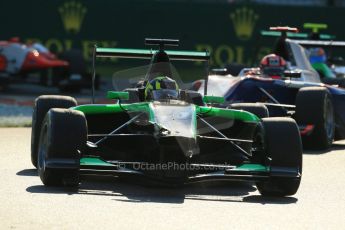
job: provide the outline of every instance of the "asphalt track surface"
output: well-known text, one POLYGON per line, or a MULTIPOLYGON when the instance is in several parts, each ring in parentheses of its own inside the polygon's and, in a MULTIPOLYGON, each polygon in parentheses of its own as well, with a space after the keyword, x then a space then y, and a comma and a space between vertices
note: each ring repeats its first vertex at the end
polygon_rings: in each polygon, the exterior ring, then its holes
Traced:
POLYGON ((149 187, 122 181, 112 177, 94 178, 85 178, 78 189, 48 188, 43 186, 30 161, 30 128, 0 128, 0 135, 1 144, 0 153, 1 161, 0 176, 0 229, 132 229, 262 229, 345 229, 345 142, 337 142, 331 150, 323 152, 304 152, 304 169, 301 187, 295 196, 283 198, 267 198, 261 197, 255 187, 249 183, 217 183, 201 184, 172 189, 166 188, 149 187))

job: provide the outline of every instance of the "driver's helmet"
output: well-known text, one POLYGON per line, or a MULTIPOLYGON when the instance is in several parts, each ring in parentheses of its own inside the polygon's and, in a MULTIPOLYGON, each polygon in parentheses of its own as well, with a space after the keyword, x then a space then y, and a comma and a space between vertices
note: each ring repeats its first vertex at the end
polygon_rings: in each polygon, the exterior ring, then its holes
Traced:
POLYGON ((311 63, 311 64, 318 63, 325 63, 327 60, 327 58, 325 50, 322 48, 310 48, 309 51, 309 59, 311 63))
POLYGON ((157 77, 152 80, 148 82, 145 88, 145 99, 148 100, 159 100, 174 99, 178 99, 179 93, 179 88, 175 80, 172 79, 166 76, 159 76, 161 77, 157 77))
POLYGON ((287 65, 286 61, 282 57, 275 54, 270 54, 263 57, 260 63, 260 69, 264 76, 273 77, 282 77, 284 74, 285 69, 286 71, 287 65))

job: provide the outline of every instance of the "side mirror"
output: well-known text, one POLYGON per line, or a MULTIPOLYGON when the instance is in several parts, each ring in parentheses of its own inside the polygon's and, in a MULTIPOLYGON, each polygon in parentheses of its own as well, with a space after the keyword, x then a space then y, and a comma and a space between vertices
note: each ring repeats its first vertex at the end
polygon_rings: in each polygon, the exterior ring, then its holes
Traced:
POLYGON ((289 78, 300 78, 301 76, 301 71, 284 71, 284 77, 289 78))
POLYGON ((108 91, 107 94, 107 98, 110 99, 124 100, 128 100, 129 98, 129 94, 128 92, 116 91, 108 91))
POLYGON ((216 96, 211 96, 207 95, 203 97, 203 101, 207 104, 223 104, 225 101, 224 97, 216 96))

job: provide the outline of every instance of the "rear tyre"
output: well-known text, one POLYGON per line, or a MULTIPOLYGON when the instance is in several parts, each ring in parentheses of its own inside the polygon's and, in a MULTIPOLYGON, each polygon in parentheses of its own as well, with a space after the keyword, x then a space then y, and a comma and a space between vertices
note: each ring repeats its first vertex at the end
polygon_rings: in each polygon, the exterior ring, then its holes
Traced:
POLYGON ((38 151, 38 173, 44 185, 51 186, 78 186, 79 182, 79 177, 80 153, 86 145, 87 137, 87 125, 85 117, 82 112, 73 110, 52 108, 47 114, 42 125, 38 151))
POLYGON ((264 118, 269 117, 269 112, 267 108, 264 104, 256 103, 236 103, 229 105, 228 108, 231 109, 243 110, 254 114, 258 117, 260 118, 264 118))
POLYGON ((333 105, 331 95, 327 89, 323 87, 306 87, 300 89, 297 95, 296 100, 296 120, 299 125, 314 125, 314 130, 308 135, 302 135, 303 146, 306 148, 320 150, 329 148, 333 142, 335 129, 335 123, 333 105))
POLYGON ((49 109, 54 108, 68 108, 72 107, 77 106, 77 102, 74 98, 67 96, 42 95, 35 100, 35 105, 33 111, 32 123, 31 146, 31 160, 33 165, 37 168, 38 150, 38 145, 42 123, 45 116, 49 109))
POLYGON ((299 187, 302 173, 302 146, 299 131, 295 121, 290 118, 263 118, 264 137, 265 135, 264 142, 265 142, 264 153, 266 159, 270 158, 271 160, 269 164, 271 169, 271 177, 268 181, 257 182, 256 186, 261 194, 265 196, 287 196, 294 195, 297 191, 299 187), (282 169, 294 171, 301 176, 295 177, 286 177, 279 175, 274 175, 274 170, 282 170, 282 169))

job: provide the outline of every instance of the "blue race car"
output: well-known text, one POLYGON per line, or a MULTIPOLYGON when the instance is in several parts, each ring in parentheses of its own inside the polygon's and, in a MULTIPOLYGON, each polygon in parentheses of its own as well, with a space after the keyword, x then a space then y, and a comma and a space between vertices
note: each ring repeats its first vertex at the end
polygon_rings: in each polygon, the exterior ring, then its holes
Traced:
POLYGON ((273 30, 281 31, 282 35, 276 43, 274 50, 274 54, 268 56, 261 64, 261 68, 253 68, 243 69, 239 76, 235 77, 230 75, 223 76, 218 74, 211 75, 204 81, 200 80, 193 83, 193 89, 203 93, 203 86, 207 81, 207 95, 224 96, 226 103, 218 106, 226 106, 235 109, 240 109, 249 111, 260 117, 265 117, 288 116, 294 118, 298 123, 304 147, 311 149, 326 149, 330 147, 334 140, 345 139, 345 90, 341 88, 322 83, 318 74, 311 66, 304 48, 296 42, 286 38, 287 31, 295 31, 295 29, 287 27, 274 27, 273 30), (269 68, 265 72, 265 63, 269 68))

